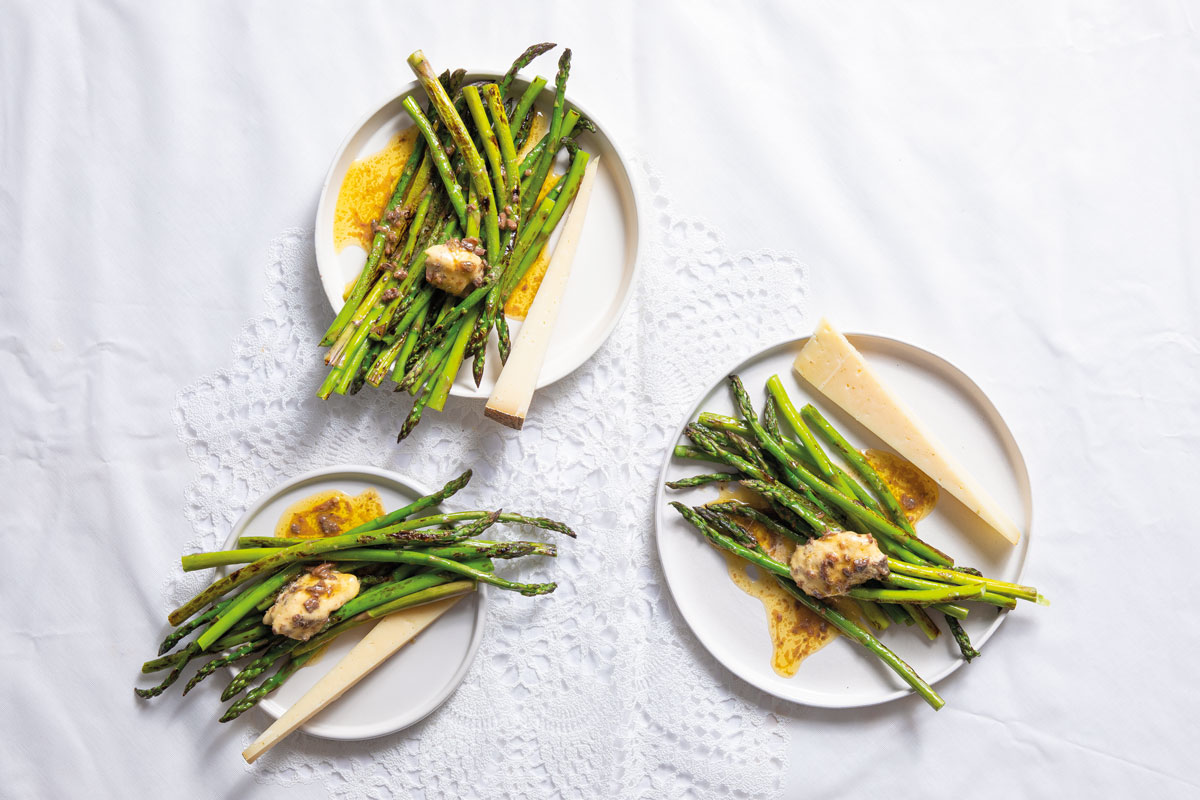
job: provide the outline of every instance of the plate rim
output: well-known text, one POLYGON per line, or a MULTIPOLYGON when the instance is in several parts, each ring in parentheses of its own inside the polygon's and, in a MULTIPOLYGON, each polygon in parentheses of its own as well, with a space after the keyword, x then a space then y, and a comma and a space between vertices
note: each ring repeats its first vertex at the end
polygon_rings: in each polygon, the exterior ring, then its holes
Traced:
MULTIPOLYGON (((442 690, 428 703, 418 706, 415 715, 408 715, 402 724, 395 726, 391 723, 373 728, 367 727, 361 732, 350 735, 315 721, 319 714, 300 727, 301 732, 320 738, 333 741, 361 741, 397 733, 421 721, 445 704, 461 685, 474 662, 484 636, 487 616, 488 593, 481 584, 475 592, 477 596, 473 633, 465 656, 442 690)), ((421 496, 432 494, 431 490, 419 481, 399 472, 369 465, 338 464, 311 470, 283 481, 264 492, 245 510, 232 527, 222 547, 229 548, 242 534, 249 522, 267 505, 285 492, 307 482, 340 475, 362 476, 392 484, 421 496)), ((256 707, 275 720, 287 711, 287 706, 279 710, 279 704, 273 697, 266 697, 256 707)), ((226 566, 217 571, 219 575, 229 572, 226 566)), ((226 669, 236 674, 236 670, 232 665, 226 669)))
MULTIPOLYGON (((535 390, 539 391, 568 376, 592 359, 609 338, 624 315, 633 296, 641 273, 644 254, 643 232, 646 228, 644 204, 639 200, 639 189, 628 168, 629 162, 625 152, 605 130, 590 111, 567 94, 566 103, 594 122, 614 154, 630 188, 629 197, 633 207, 632 218, 636 227, 632 233, 634 243, 632 265, 629 271, 629 280, 615 310, 587 354, 560 374, 541 373, 535 390)), ((390 104, 411 94, 420 88, 419 80, 413 79, 396 90, 391 90, 383 100, 359 117, 338 145, 321 185, 314 223, 313 242, 318 281, 322 274, 321 255, 323 250, 320 221, 324 212, 337 165, 353 139, 370 120, 390 104)), ((487 400, 490 395, 479 390, 471 391, 458 386, 457 378, 448 391, 451 396, 466 399, 487 400)), ((463 80, 500 78, 507 73, 507 69, 497 70, 489 68, 467 71, 463 80)), ((519 72, 514 79, 529 84, 529 79, 519 72)), ((329 298, 322 285, 322 294, 329 298)))
MULTIPOLYGON (((663 549, 664 508, 666 504, 666 476, 674 457, 674 448, 680 442, 685 426, 694 419, 706 397, 716 390, 725 377, 737 371, 739 367, 772 351, 789 345, 802 346, 813 334, 792 336, 765 345, 749 354, 738 357, 706 383, 667 442, 663 459, 658 475, 654 505, 654 525, 655 549, 672 604, 689 629, 710 656, 731 674, 766 694, 783 701, 811 707, 838 709, 851 709, 883 705, 916 694, 912 687, 896 688, 884 695, 867 699, 839 699, 839 695, 827 695, 815 693, 810 697, 800 698, 782 695, 755 675, 744 674, 716 653, 709 645, 707 637, 699 632, 678 600, 667 572, 663 549)), ((1032 486, 1025 457, 1011 429, 990 398, 969 375, 944 357, 917 345, 892 337, 877 334, 845 332, 845 336, 853 343, 857 339, 867 339, 916 351, 934 360, 950 370, 989 407, 1002 427, 1001 433, 1006 434, 1018 467, 1016 478, 1025 500, 1028 524, 1024 531, 1025 550, 1017 567, 1016 583, 1023 578, 1033 544, 1034 510, 1032 486)), ((981 648, 992 637, 1010 612, 1002 609, 974 645, 981 648)), ((954 659, 950 664, 925 680, 933 686, 950 676, 966 663, 963 659, 954 659)))

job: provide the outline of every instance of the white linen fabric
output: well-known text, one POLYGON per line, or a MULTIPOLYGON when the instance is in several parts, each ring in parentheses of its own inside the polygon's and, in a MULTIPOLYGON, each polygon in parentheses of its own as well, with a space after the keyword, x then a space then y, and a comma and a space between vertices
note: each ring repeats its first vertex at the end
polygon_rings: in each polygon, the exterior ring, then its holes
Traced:
POLYGON ((517 3, 485 35, 454 20, 494 18, 495 4, 94 3, 27 0, 0 7, 0 478, 8 497, 0 672, 5 722, 0 780, 4 797, 144 796, 669 797, 1015 796, 1195 797, 1200 785, 1188 764, 1200 703, 1191 681, 1200 628, 1185 599, 1198 557, 1190 490, 1200 436, 1199 142, 1200 10, 1191 2, 813 4, 517 3), (949 705, 936 714, 912 698, 861 711, 820 710, 771 701, 711 662, 672 609, 653 559, 650 503, 666 437, 698 390, 735 356, 811 327, 815 315, 924 346, 963 368, 993 399, 1021 443, 1034 482, 1035 530, 1026 577, 1055 603, 1011 616, 976 661, 938 685, 949 705), (435 63, 502 66, 525 44, 549 38, 575 49, 571 86, 637 163, 651 242, 633 304, 596 359, 536 398, 532 423, 519 435, 491 426, 472 403, 453 400, 399 448, 391 440, 404 408, 380 393, 322 404, 312 398, 316 329, 326 320, 307 243, 319 185, 338 142, 361 112, 409 79, 402 58, 420 46, 435 63), (463 501, 521 497, 520 506, 577 521, 582 534, 553 565, 527 572, 559 579, 559 593, 535 600, 499 596, 485 646, 460 692, 420 727, 373 742, 339 745, 299 736, 251 768, 237 754, 267 721, 260 711, 221 727, 211 692, 139 702, 129 689, 163 633, 163 613, 187 590, 177 571, 180 551, 216 543, 254 496, 277 480, 319 465, 359 460, 399 469, 431 484, 470 464, 478 473, 463 501))

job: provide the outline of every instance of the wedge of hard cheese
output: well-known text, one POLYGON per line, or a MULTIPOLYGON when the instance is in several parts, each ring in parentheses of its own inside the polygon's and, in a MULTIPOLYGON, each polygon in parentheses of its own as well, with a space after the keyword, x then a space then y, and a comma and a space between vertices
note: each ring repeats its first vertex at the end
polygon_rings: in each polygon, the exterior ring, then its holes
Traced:
POLYGON ((528 412, 554 328, 574 257, 582 231, 587 208, 600 159, 597 155, 588 162, 549 265, 504 368, 485 407, 485 415, 509 427, 521 429, 528 412))
POLYGON ((823 318, 813 335, 802 349, 793 366, 797 373, 875 434, 899 454, 920 469, 1012 544, 1019 543, 1020 531, 1011 519, 973 478, 947 455, 948 451, 901 400, 884 384, 849 341, 823 318))
POLYGON ((369 633, 336 665, 241 754, 250 764, 339 697, 452 607, 460 600, 457 596, 392 614, 381 619, 369 633))

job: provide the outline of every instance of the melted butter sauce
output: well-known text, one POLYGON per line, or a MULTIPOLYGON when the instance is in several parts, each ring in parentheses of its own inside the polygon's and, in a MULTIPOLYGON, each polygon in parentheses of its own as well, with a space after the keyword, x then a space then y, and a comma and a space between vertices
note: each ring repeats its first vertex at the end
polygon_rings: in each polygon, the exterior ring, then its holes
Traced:
MULTIPOLYGON (((505 304, 505 313, 507 317, 519 320, 524 320, 544 278, 551 256, 547 245, 541 251, 505 304)), ((517 160, 521 161, 547 132, 549 124, 542 112, 536 112, 528 138, 517 160)), ((537 199, 530 208, 534 211, 547 194, 555 179, 561 177, 561 173, 552 171, 537 199)))
MULTIPOLYGON (((766 614, 772 646, 772 668, 782 677, 791 677, 796 673, 802 661, 837 637, 839 632, 784 591, 773 578, 738 557, 723 551, 731 580, 742 590, 762 603, 766 614)), ((750 532, 773 557, 786 563, 791 558, 794 542, 776 536, 757 523, 747 520, 739 520, 743 528, 750 532)), ((760 507, 764 504, 760 497, 738 485, 722 489, 718 501, 736 500, 760 507)))
MULTIPOLYGON (((548 243, 543 248, 518 285, 511 294, 505 306, 505 316, 520 320, 524 320, 545 276, 551 257, 548 243)), ((562 177, 560 173, 552 172, 537 200, 531 208, 536 208, 548 193, 556 178, 562 177)))
POLYGON ((337 535, 383 514, 384 510, 380 496, 374 489, 368 489, 354 497, 337 490, 327 490, 302 499, 288 507, 280 517, 275 530, 275 537, 311 539, 337 535))
POLYGON ((550 255, 548 247, 543 247, 541 251, 520 282, 509 297, 504 310, 507 317, 518 320, 524 320, 527 315, 549 265, 550 255))
POLYGON ((936 483, 912 463, 905 459, 890 452, 872 449, 863 451, 864 457, 875 470, 899 503, 910 523, 915 524, 932 512, 939 496, 939 489, 936 483))
POLYGON ((389 200, 413 147, 418 131, 414 126, 394 136, 381 151, 354 161, 348 169, 341 185, 335 209, 333 232, 336 252, 340 252, 352 243, 369 252, 373 238, 371 223, 380 217, 389 200))

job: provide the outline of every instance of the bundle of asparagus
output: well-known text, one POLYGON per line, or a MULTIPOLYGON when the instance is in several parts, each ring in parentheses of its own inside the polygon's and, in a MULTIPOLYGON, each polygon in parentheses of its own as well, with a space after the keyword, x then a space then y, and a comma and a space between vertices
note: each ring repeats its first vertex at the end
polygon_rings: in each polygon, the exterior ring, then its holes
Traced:
POLYGON ((488 541, 475 538, 497 522, 525 524, 575 537, 571 528, 553 520, 497 511, 470 511, 413 516, 444 501, 466 485, 471 476, 470 469, 437 492, 336 536, 303 540, 267 537, 240 537, 237 549, 182 556, 184 571, 236 564, 246 565, 213 582, 169 615, 168 620, 176 628, 161 642, 159 657, 143 663, 142 673, 169 671, 165 679, 154 688, 134 690, 140 698, 156 697, 178 680, 191 660, 207 655, 209 659, 184 686, 183 695, 220 668, 260 653, 233 678, 221 696, 224 702, 238 696, 259 676, 278 663, 278 670, 229 706, 219 721, 227 723, 258 703, 342 633, 408 608, 474 591, 478 581, 533 597, 554 591, 556 583, 517 583, 494 575, 493 560, 535 555, 556 556, 555 545, 531 541, 488 541), (189 644, 169 653, 188 635, 204 628, 189 644))
POLYGON ((984 603, 1003 610, 1015 608, 1018 599, 1046 604, 1035 588, 986 578, 975 569, 956 567, 950 557, 920 539, 896 496, 868 461, 810 404, 797 411, 777 375, 769 380, 766 406, 761 422, 738 375, 728 377, 739 418, 704 412, 684 429, 694 446, 678 445, 673 452, 678 457, 719 463, 735 471, 706 474, 667 483, 674 490, 717 482, 734 482, 748 489, 760 503, 727 501, 692 507, 673 501, 672 506, 714 545, 760 567, 802 605, 879 658, 937 710, 945 703, 933 688, 868 629, 885 630, 894 622, 918 626, 931 640, 940 634, 927 610, 943 615, 963 657, 968 661, 978 655, 959 621, 969 614, 963 602, 984 603), (789 564, 775 558, 753 532, 755 528, 799 545, 789 564), (836 595, 849 598, 865 625, 838 610, 828 600, 836 595), (818 441, 818 436, 840 455, 849 470, 835 464, 818 441), (843 584, 832 591, 821 579, 825 570, 843 584), (783 434, 780 415, 796 434, 794 439, 783 434), (849 547, 859 547, 851 558, 839 553, 849 547), (819 558, 811 572, 810 553, 819 558))
POLYGON ((511 345, 503 306, 538 257, 575 196, 590 156, 571 138, 577 130, 595 130, 593 124, 565 105, 565 92, 572 52, 565 48, 559 60, 549 130, 535 143, 530 142, 535 101, 548 81, 539 75, 519 95, 511 91, 516 73, 556 45, 544 42, 526 49, 499 82, 464 83, 465 69, 438 76, 420 50, 407 58, 429 101, 424 111, 412 95, 402 105, 421 133, 386 205, 373 227, 376 232, 364 267, 321 343, 329 348, 324 360, 331 368, 317 395, 326 400, 332 393, 355 394, 365 383, 377 387, 390 377, 398 390, 418 396, 397 437, 400 442, 415 428, 427 406, 440 411, 463 362, 470 359, 476 386, 481 382, 491 330, 496 329, 501 360, 506 361, 511 345), (554 176, 551 168, 564 148, 570 157, 565 176, 554 176))

